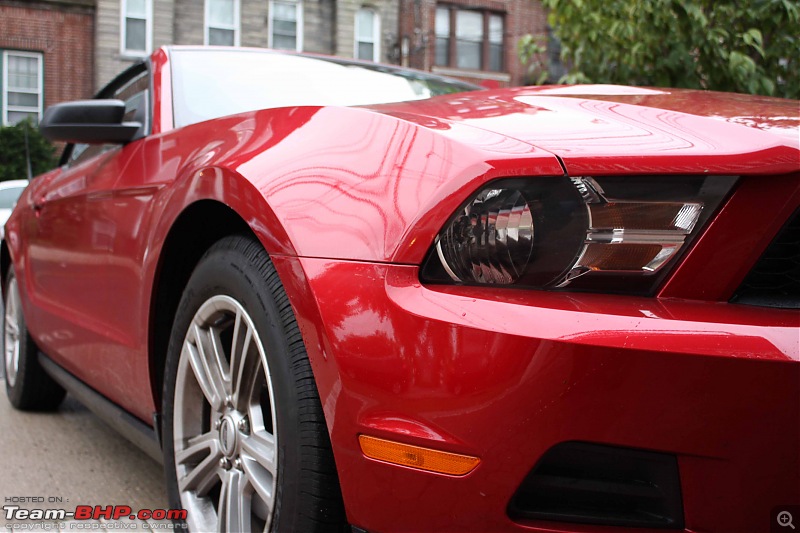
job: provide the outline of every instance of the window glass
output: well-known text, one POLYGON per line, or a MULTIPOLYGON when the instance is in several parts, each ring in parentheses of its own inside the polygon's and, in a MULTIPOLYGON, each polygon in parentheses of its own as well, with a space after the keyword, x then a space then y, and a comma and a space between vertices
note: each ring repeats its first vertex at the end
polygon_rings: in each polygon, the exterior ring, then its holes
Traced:
POLYGON ((14 111, 9 110, 7 113, 7 125, 13 125, 28 119, 32 120, 34 124, 38 123, 39 114, 34 112, 30 112, 14 111))
POLYGON ((366 41, 372 41, 374 37, 375 27, 375 13, 368 9, 360 9, 357 15, 357 36, 359 40, 366 41))
POLYGON ((450 29, 450 10, 439 6, 436 10, 435 27, 435 34, 436 38, 435 49, 435 64, 440 65, 446 65, 449 63, 450 29))
POLYGON ((298 4, 293 2, 277 2, 272 2, 270 15, 272 23, 272 47, 277 49, 292 50, 298 50, 298 4))
POLYGON ((209 0, 209 26, 233 26, 235 23, 234 0, 209 0))
MULTIPOLYGON (((122 83, 110 92, 106 92, 104 96, 108 98, 123 100, 126 105, 123 120, 141 122, 145 134, 149 132, 149 72, 145 71, 122 83)), ((114 144, 97 145, 75 144, 71 150, 68 161, 70 166, 80 163, 119 146, 114 144)))
POLYGON ((372 43, 364 42, 358 42, 358 51, 357 58, 360 59, 372 61, 374 60, 375 52, 375 47, 372 43))
POLYGON ((146 18, 146 13, 147 9, 146 0, 127 0, 127 15, 129 16, 141 18, 146 18))
POLYGON ((39 57, 31 57, 9 54, 8 59, 8 84, 10 88, 19 89, 38 90, 39 57))
POLYGON ((474 9, 463 9, 446 5, 439 5, 436 10, 435 35, 435 64, 463 69, 502 71, 504 67, 504 14, 474 9), (455 38, 455 51, 450 49, 455 38))
POLYGON ((232 30, 226 30, 214 28, 209 28, 208 39, 208 44, 216 46, 235 46, 235 32, 232 30))
POLYGON ((14 187, 10 188, 0 189, 0 208, 9 209, 14 206, 25 187, 14 187))
POLYGON ((147 53, 149 49, 148 42, 148 36, 150 20, 150 0, 123 0, 124 13, 123 44, 123 53, 131 53, 135 55, 142 55, 147 53))
POLYGON ((239 31, 238 0, 207 0, 206 23, 206 43, 210 45, 216 45, 233 46, 237 45, 237 35, 239 31))
POLYGON ((38 107, 38 95, 34 94, 9 91, 7 94, 9 106, 17 106, 38 107))
POLYGON ((481 69, 481 64, 483 33, 483 15, 479 12, 459 10, 456 14, 456 43, 457 67, 467 69, 481 69))
POLYGON ((373 61, 379 60, 378 41, 379 24, 377 13, 370 9, 361 8, 357 13, 355 23, 356 45, 356 58, 373 61))
POLYGON ((384 65, 355 63, 333 58, 316 58, 277 53, 268 51, 177 50, 173 52, 174 105, 175 125, 179 127, 226 115, 261 109, 291 106, 315 105, 361 105, 423 99, 438 95, 475 90, 480 88, 460 81, 384 65))
POLYGON ((43 95, 42 64, 42 55, 37 53, 7 51, 2 54, 3 71, 2 88, 3 92, 0 96, 0 101, 3 101, 5 113, 1 120, 3 125, 12 125, 29 118, 36 124, 41 116, 43 95))
POLYGON ((146 52, 146 21, 132 18, 126 18, 126 39, 125 44, 126 50, 133 51, 137 51, 146 52))
POLYGON ((489 20, 489 70, 496 71, 501 71, 503 68, 503 18, 498 15, 490 15, 489 20))

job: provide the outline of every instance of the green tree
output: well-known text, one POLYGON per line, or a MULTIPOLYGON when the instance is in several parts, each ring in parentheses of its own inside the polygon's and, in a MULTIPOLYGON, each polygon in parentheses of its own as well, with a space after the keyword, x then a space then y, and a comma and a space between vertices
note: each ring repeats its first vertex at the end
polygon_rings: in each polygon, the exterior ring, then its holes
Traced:
POLYGON ((25 142, 26 130, 28 138, 28 147, 30 155, 32 175, 37 175, 53 168, 56 164, 55 149, 28 120, 9 127, 0 127, 0 181, 15 179, 25 179, 27 175, 27 168, 25 142))
POLYGON ((560 81, 568 83, 613 83, 709 89, 796 98, 800 98, 800 3, 796 0, 543 0, 544 5, 550 9, 549 20, 562 44, 562 58, 571 69, 560 81))
POLYGON ((545 45, 546 37, 527 34, 522 37, 518 42, 518 55, 522 64, 526 66, 526 84, 542 85, 548 78, 548 73, 547 66, 543 58, 547 50, 545 45))

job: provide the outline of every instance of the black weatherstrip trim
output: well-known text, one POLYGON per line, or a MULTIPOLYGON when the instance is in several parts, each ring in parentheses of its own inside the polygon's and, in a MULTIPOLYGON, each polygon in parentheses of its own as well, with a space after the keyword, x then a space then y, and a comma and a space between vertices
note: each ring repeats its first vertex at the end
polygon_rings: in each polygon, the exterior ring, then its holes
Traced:
POLYGON ((39 362, 44 370, 57 382, 106 423, 125 437, 159 463, 163 464, 163 457, 156 431, 152 428, 88 386, 40 352, 39 357, 39 362))

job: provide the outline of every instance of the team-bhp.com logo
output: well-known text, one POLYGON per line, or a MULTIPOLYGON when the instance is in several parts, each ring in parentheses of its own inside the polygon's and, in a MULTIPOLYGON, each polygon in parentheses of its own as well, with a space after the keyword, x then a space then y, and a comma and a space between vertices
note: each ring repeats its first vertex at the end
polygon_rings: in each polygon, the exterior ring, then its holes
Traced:
POLYGON ((78 505, 73 512, 69 512, 64 509, 26 509, 16 505, 4 505, 3 509, 6 520, 97 520, 101 519, 112 520, 121 520, 127 518, 131 520, 186 520, 188 511, 180 509, 144 509, 134 512, 131 507, 123 505, 96 506, 78 505))

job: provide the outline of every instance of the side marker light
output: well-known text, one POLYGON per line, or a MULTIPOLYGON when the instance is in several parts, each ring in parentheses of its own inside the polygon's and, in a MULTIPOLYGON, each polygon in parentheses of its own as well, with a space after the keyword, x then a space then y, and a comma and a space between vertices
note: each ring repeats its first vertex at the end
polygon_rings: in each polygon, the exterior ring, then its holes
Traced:
POLYGON ((472 471, 480 462, 479 458, 470 456, 441 451, 428 448, 405 444, 365 435, 359 435, 359 441, 362 452, 367 457, 389 463, 427 471, 456 476, 463 476, 472 471))

